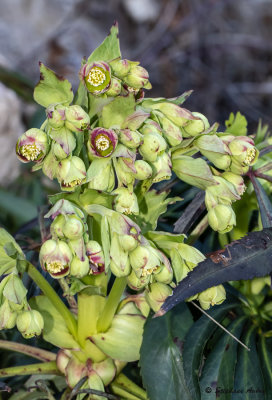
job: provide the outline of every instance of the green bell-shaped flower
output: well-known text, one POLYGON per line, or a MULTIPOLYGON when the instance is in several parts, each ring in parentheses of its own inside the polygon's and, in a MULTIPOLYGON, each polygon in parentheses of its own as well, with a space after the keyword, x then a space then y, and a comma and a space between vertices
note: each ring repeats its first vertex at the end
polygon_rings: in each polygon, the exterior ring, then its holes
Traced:
POLYGON ((16 320, 17 329, 21 332, 22 336, 27 339, 35 336, 39 336, 42 332, 44 325, 44 321, 42 316, 38 311, 34 310, 27 310, 29 311, 24 311, 19 314, 16 320))

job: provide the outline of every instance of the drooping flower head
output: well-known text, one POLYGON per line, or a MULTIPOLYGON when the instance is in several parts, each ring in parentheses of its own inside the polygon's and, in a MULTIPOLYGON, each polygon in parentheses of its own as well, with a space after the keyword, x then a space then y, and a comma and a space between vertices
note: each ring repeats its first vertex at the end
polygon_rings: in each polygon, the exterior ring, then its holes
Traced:
POLYGON ((40 129, 32 128, 21 135, 17 142, 16 147, 16 153, 19 160, 25 163, 33 161, 36 162, 40 161, 44 158, 47 153, 48 149, 48 139, 46 133, 40 129))
POLYGON ((56 241, 56 240, 51 239, 44 242, 40 250, 40 261, 42 268, 48 272, 53 278, 60 278, 66 276, 69 272, 70 268, 70 264, 72 260, 72 255, 71 251, 69 247, 65 242, 60 240, 56 241))
POLYGON ((102 61, 100 62, 88 63, 84 64, 80 71, 80 77, 84 82, 87 89, 90 93, 97 95, 105 93, 109 89, 111 82, 111 71, 109 65, 102 61))
POLYGON ((90 133, 89 139, 87 144, 88 148, 89 156, 90 158, 95 157, 109 157, 114 151, 117 145, 118 141, 118 136, 114 131, 110 129, 106 129, 100 127, 93 129, 90 133))

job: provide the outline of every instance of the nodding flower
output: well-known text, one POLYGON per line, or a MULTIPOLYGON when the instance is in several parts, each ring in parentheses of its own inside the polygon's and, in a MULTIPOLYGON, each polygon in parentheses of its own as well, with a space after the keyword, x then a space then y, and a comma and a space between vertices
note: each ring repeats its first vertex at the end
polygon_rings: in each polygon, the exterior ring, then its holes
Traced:
POLYGON ((45 132, 39 129, 33 128, 21 135, 17 142, 16 147, 16 153, 19 160, 25 163, 33 161, 38 162, 42 161, 46 155, 48 151, 49 144, 48 142, 48 138, 45 132))

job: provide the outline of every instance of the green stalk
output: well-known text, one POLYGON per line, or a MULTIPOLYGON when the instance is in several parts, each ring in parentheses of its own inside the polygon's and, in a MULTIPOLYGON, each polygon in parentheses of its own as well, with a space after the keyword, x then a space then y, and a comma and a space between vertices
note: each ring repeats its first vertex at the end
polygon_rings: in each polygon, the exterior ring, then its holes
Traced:
POLYGON ((55 361, 49 361, 51 362, 32 364, 28 365, 11 367, 7 368, 0 369, 0 377, 8 377, 20 375, 39 375, 43 374, 52 375, 62 375, 58 369, 55 361))
POLYGON ((135 194, 137 195, 138 203, 139 204, 141 203, 144 197, 145 193, 149 190, 153 183, 153 180, 151 179, 147 179, 138 183, 137 188, 136 186, 135 194))
POLYGON ((147 400, 147 393, 141 388, 128 378, 122 373, 117 376, 117 377, 111 384, 110 386, 112 390, 113 393, 122 397, 123 398, 130 400, 147 400))
POLYGON ((100 332, 106 332, 110 326, 111 324, 119 303, 122 295, 125 289, 127 281, 126 277, 123 277, 119 278, 115 278, 115 280, 102 313, 98 320, 97 325, 97 331, 100 332))
POLYGON ((76 340, 77 336, 77 326, 76 321, 73 315, 60 298, 51 286, 38 270, 29 262, 26 271, 31 278, 48 298, 56 309, 62 316, 65 319, 67 327, 72 335, 73 335, 76 340))
POLYGON ((199 238, 208 227, 209 226, 207 213, 201 220, 195 228, 191 233, 187 240, 186 244, 191 245, 199 238))
POLYGON ((50 352, 42 349, 27 345, 19 343, 4 340, 0 340, 0 348, 18 352, 46 362, 53 361, 57 360, 56 359, 56 354, 50 352))

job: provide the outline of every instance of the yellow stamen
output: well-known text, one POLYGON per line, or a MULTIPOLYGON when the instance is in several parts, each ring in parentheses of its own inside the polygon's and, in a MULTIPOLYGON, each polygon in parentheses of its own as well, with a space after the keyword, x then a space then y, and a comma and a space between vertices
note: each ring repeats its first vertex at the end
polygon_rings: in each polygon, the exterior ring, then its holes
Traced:
POLYGON ((41 151, 36 145, 37 144, 33 144, 29 145, 24 145, 20 148, 20 152, 22 156, 26 158, 27 160, 31 161, 35 161, 38 157, 40 155, 41 151))
POLYGON ((252 148, 247 149, 246 156, 244 162, 245 165, 247 166, 251 164, 251 163, 254 159, 256 155, 256 150, 254 147, 252 148))
POLYGON ((98 67, 93 67, 90 71, 88 75, 87 81, 93 86, 97 87, 104 83, 106 79, 106 76, 104 72, 98 67))
POLYGON ((102 134, 100 134, 96 137, 95 142, 97 149, 102 151, 107 150, 110 146, 110 141, 108 137, 102 134))
POLYGON ((80 185, 85 182, 85 178, 83 179, 76 179, 69 182, 65 182, 65 180, 62 185, 66 187, 72 187, 70 188, 80 185))
POLYGON ((66 268, 66 266, 65 266, 59 261, 53 261, 55 262, 48 263, 46 267, 47 271, 50 273, 55 274, 60 272, 66 268))

